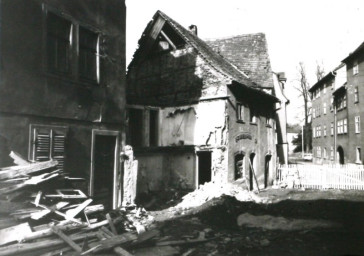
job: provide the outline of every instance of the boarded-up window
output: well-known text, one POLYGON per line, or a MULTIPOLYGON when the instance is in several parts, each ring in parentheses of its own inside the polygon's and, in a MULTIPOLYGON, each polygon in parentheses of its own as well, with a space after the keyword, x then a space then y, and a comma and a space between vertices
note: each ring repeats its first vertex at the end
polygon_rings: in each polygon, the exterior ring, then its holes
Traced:
POLYGON ((158 133, 159 125, 158 110, 150 110, 149 127, 149 145, 152 146, 158 146, 158 133))
POLYGON ((81 27, 79 29, 79 72, 81 77, 88 80, 97 81, 98 71, 98 34, 95 33, 85 28, 81 27))
POLYGON ((59 164, 58 163, 58 168, 63 169, 65 162, 65 153, 66 131, 65 127, 38 126, 33 125, 35 126, 31 126, 31 131, 32 135, 31 142, 31 159, 35 161, 46 161, 52 159, 57 160, 59 164))
POLYGON ((61 17, 56 15, 49 12, 47 15, 47 60, 48 70, 54 72, 58 72, 65 73, 69 72, 70 68, 70 64, 71 30, 72 26, 71 22, 61 17))

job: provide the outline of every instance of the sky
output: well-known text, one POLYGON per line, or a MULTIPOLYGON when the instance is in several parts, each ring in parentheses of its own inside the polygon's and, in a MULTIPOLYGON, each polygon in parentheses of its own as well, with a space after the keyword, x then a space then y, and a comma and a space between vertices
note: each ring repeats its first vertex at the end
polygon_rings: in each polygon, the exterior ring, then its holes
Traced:
POLYGON ((126 53, 128 65, 137 47, 137 43, 147 25, 157 10, 160 10, 185 27, 193 24, 198 26, 198 36, 203 39, 228 37, 252 33, 265 33, 267 40, 272 69, 275 72, 285 72, 287 77, 285 92, 290 101, 287 112, 288 123, 303 123, 303 100, 296 89, 298 76, 297 67, 300 61, 304 63, 310 86, 316 83, 315 73, 317 62, 324 67, 326 73, 338 66, 341 60, 358 47, 364 40, 364 0, 358 0, 258 0, 185 0, 181 1, 169 0, 126 0, 127 12, 127 38, 126 53))

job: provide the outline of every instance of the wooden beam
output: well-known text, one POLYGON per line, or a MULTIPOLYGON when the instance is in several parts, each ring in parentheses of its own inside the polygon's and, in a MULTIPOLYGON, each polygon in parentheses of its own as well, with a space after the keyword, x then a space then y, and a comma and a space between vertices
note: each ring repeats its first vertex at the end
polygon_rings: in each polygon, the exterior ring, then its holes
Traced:
POLYGON ((28 161, 19 154, 13 151, 11 151, 9 155, 13 160, 14 164, 19 165, 27 165, 31 163, 28 161))
POLYGON ((31 229, 28 223, 23 223, 18 225, 7 228, 0 230, 0 245, 3 245, 12 242, 17 241, 21 241, 23 238, 25 236, 31 233, 32 233, 31 229))
POLYGON ((116 235, 118 234, 116 229, 114 225, 111 217, 109 213, 106 214, 106 219, 108 220, 110 228, 113 234, 116 235))
POLYGON ((49 160, 49 161, 33 163, 31 164, 20 166, 16 166, 1 168, 0 171, 0 179, 8 179, 18 177, 18 176, 25 175, 39 171, 47 169, 54 167, 58 165, 58 161, 54 160, 49 160))
MULTIPOLYGON (((0 254, 0 256, 4 256, 13 254, 18 255, 26 255, 26 253, 33 251, 42 249, 47 248, 51 249, 51 248, 62 244, 65 242, 61 239, 51 239, 53 240, 48 240, 31 243, 16 244, 3 247, 1 247, 0 254)), ((68 237, 73 241, 76 241, 96 236, 97 232, 91 232, 89 233, 79 234, 75 234, 68 237)))
POLYGON ((167 35, 165 34, 163 30, 162 29, 160 33, 162 34, 162 35, 168 42, 173 48, 175 51, 177 48, 167 35))
POLYGON ((58 227, 54 226, 50 228, 52 229, 52 231, 56 234, 71 247, 76 251, 78 252, 82 252, 82 248, 78 245, 71 239, 62 232, 58 227))

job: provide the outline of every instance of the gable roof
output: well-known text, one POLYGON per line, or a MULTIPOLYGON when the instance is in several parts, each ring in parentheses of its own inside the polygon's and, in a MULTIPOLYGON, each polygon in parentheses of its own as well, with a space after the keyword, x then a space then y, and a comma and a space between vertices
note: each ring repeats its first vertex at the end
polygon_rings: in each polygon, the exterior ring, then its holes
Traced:
POLYGON ((128 70, 132 69, 135 64, 139 61, 142 55, 147 53, 147 51, 151 49, 152 45, 161 31, 165 23, 172 27, 179 36, 184 39, 186 43, 192 46, 209 65, 222 74, 248 89, 252 89, 268 96, 277 101, 277 98, 261 90, 261 86, 254 82, 245 74, 221 55, 216 52, 205 42, 162 12, 158 10, 144 31, 138 43, 139 47, 134 54, 133 58, 128 67, 128 70))
POLYGON ((346 63, 351 59, 358 55, 360 52, 364 50, 364 42, 363 42, 354 50, 355 51, 351 53, 343 60, 341 61, 345 63, 346 63))
POLYGON ((264 88, 273 88, 273 82, 272 71, 268 51, 267 41, 264 33, 257 33, 255 34, 248 34, 231 37, 216 39, 207 39, 206 42, 211 48, 228 60, 242 71, 249 76, 249 78, 264 88))
POLYGON ((315 90, 321 85, 325 82, 332 78, 334 78, 336 75, 336 71, 346 65, 344 63, 340 63, 338 66, 331 71, 329 72, 322 78, 309 88, 308 92, 313 92, 315 90))

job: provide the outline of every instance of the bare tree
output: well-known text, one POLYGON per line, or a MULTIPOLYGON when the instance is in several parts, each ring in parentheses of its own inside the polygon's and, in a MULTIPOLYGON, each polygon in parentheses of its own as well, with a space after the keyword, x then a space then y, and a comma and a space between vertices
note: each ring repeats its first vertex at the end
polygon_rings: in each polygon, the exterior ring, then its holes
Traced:
POLYGON ((316 74, 317 81, 319 81, 324 77, 325 73, 322 61, 321 64, 317 61, 316 62, 316 70, 315 74, 316 74))
POLYGON ((309 116, 309 103, 311 99, 310 97, 309 88, 309 84, 307 79, 305 67, 303 62, 300 62, 298 68, 298 84, 295 85, 295 88, 299 91, 300 95, 299 96, 303 98, 304 108, 304 124, 306 125, 308 124, 309 116))
POLYGON ((304 118, 304 147, 306 151, 310 150, 312 145, 311 140, 311 125, 309 122, 309 118, 310 104, 311 99, 309 91, 309 84, 306 73, 305 67, 303 62, 300 62, 298 68, 297 66, 298 74, 298 78, 295 87, 299 92, 300 94, 299 96, 303 98, 304 118))

